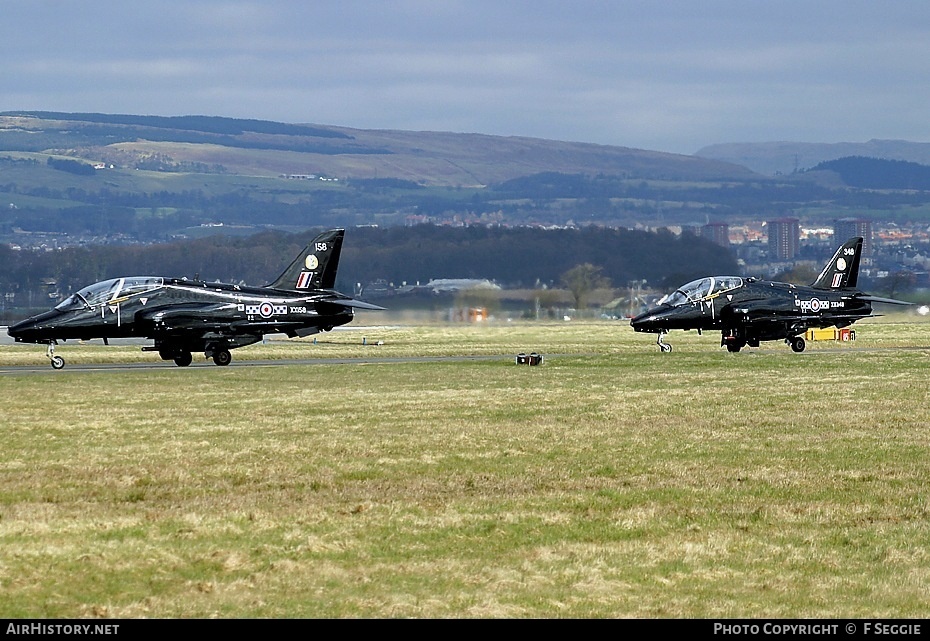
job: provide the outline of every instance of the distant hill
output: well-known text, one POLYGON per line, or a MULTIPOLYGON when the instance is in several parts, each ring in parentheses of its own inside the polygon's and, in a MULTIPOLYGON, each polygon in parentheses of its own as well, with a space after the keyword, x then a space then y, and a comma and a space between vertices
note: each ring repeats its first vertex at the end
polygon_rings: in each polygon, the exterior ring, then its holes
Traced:
MULTIPOLYGON (((816 223, 872 210, 886 220, 930 219, 930 191, 901 180, 893 168, 868 188, 844 181, 837 170, 806 171, 827 159, 797 155, 798 171, 793 168, 795 147, 778 148, 781 160, 791 157, 791 167, 779 175, 767 175, 727 160, 595 144, 465 133, 370 130, 206 116, 176 117, 32 111, 0 113, 0 243, 33 247, 142 243, 225 234, 249 235, 267 229, 293 232, 315 227, 374 225, 385 227, 416 224, 569 227, 624 227, 634 229, 697 226, 713 221, 739 224, 799 212, 816 223)), ((733 160, 752 165, 752 149, 745 148, 733 160)), ((900 150, 928 149, 913 143, 893 143, 900 150)), ((882 159, 880 152, 853 154, 882 159)))
POLYGON ((734 143, 716 144, 705 147, 696 152, 695 156, 741 165, 766 176, 785 175, 811 168, 823 162, 853 156, 905 161, 930 165, 930 143, 912 142, 896 140, 873 140, 862 143, 843 142, 835 143, 773 142, 753 143, 734 143))
POLYGON ((830 171, 836 173, 845 185, 861 189, 900 190, 917 190, 926 191, 930 190, 930 166, 906 161, 859 157, 846 157, 839 159, 823 162, 811 168, 810 172, 830 171))
POLYGON ((620 175, 633 178, 675 180, 747 179, 753 175, 746 168, 711 159, 620 147, 529 138, 460 133, 369 130, 201 116, 169 117, 27 111, 0 113, 0 151, 55 151, 87 159, 125 166, 157 156, 179 167, 221 168, 228 174, 265 176, 321 174, 342 179, 398 178, 424 185, 453 186, 483 186, 541 172, 620 175))

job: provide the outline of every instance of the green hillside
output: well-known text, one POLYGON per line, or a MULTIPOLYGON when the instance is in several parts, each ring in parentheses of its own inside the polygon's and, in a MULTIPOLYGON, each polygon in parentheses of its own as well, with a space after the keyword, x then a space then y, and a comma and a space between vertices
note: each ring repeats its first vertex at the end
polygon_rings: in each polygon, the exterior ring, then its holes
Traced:
POLYGON ((461 187, 486 185, 530 174, 549 171, 568 173, 608 173, 643 179, 701 180, 751 177, 752 173, 739 166, 687 156, 590 144, 469 134, 425 132, 377 131, 213 117, 165 117, 45 112, 6 112, 0 115, 0 151, 59 152, 94 162, 110 163, 121 168, 150 168, 153 158, 161 161, 160 171, 187 171, 268 176, 316 174, 344 179, 400 178, 426 185, 461 187))
POLYGON ((327 126, 199 116, 170 117, 46 112, 7 112, 0 115, 0 241, 26 246, 143 242, 148 243, 222 232, 247 234, 266 229, 298 231, 313 227, 364 225, 396 226, 416 223, 628 227, 634 228, 759 220, 794 212, 814 222, 865 213, 886 220, 928 218, 930 191, 870 183, 866 189, 844 182, 835 171, 813 171, 767 178, 737 164, 712 159, 593 144, 474 134, 365 130, 327 126))

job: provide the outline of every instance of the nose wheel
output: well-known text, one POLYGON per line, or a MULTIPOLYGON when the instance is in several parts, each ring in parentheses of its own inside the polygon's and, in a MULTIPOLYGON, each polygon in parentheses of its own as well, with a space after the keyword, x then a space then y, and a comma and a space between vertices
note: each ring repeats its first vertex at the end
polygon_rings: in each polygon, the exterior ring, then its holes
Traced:
POLYGON ((660 331, 657 336, 657 343, 662 353, 670 353, 672 350, 672 345, 663 342, 663 337, 668 332, 660 331))
POLYGON ((50 361, 50 363, 53 369, 58 370, 62 369, 64 367, 65 363, 64 359, 60 356, 55 355, 54 352, 56 344, 56 341, 49 341, 46 354, 50 361))

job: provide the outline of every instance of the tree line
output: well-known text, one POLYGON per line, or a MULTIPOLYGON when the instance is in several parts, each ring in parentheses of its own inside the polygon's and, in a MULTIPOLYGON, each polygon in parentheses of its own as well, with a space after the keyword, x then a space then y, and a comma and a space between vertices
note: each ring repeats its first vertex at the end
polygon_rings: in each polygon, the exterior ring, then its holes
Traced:
POLYGON ((838 174, 845 184, 858 189, 902 190, 930 191, 930 166, 908 161, 882 159, 854 156, 823 162, 807 171, 832 171, 838 174))
MULTIPOLYGON (((646 280, 651 285, 667 287, 710 273, 737 274, 737 263, 729 250, 694 235, 597 227, 549 230, 534 228, 416 226, 410 227, 364 227, 347 229, 336 285, 342 291, 354 292, 358 286, 381 280, 396 285, 426 285, 431 279, 454 278, 489 279, 507 288, 561 287, 564 274, 578 265, 590 265, 602 280, 624 288, 629 282, 646 280)), ((250 237, 212 236, 200 239, 142 246, 135 245, 76 247, 50 251, 15 250, 0 244, 0 294, 12 293, 15 302, 18 294, 52 288, 62 296, 107 277, 150 275, 261 285, 271 282, 320 230, 315 229, 296 234, 265 232, 250 237)))

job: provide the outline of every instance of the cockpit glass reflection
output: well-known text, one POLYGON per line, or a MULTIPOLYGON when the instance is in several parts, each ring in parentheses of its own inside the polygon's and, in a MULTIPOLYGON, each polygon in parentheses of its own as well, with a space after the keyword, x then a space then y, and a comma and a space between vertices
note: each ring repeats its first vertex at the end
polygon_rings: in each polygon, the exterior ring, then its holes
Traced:
POLYGON ((682 286, 674 292, 662 298, 658 303, 673 306, 677 306, 695 302, 740 287, 742 283, 742 278, 731 276, 721 276, 717 277, 708 277, 692 281, 682 286))
POLYGON ((91 307, 110 302, 114 302, 136 294, 144 293, 161 287, 164 279, 160 277, 127 277, 107 280, 99 282, 84 288, 60 303, 56 308, 60 311, 66 311, 86 306, 91 307))

